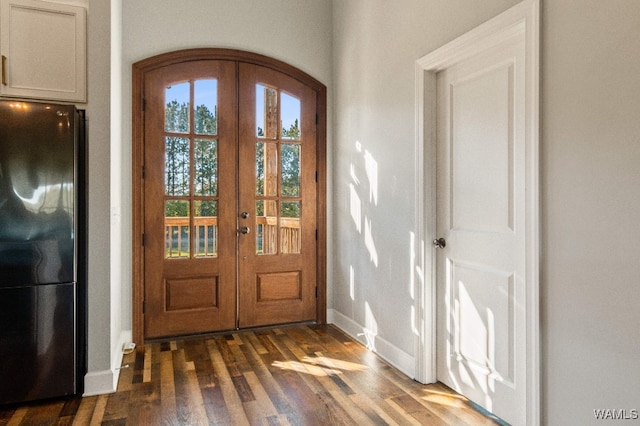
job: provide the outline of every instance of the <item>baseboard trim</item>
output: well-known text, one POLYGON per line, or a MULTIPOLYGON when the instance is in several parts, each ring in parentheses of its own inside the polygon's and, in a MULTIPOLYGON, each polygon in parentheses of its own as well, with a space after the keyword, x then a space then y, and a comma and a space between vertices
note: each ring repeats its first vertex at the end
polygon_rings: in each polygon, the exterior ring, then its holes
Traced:
POLYGON ((411 378, 415 378, 415 358, 388 341, 378 336, 370 330, 341 313, 333 309, 327 309, 327 322, 339 328, 345 333, 354 339, 365 345, 368 349, 377 354, 387 362, 411 378))
POLYGON ((117 383, 119 373, 110 369, 106 370, 89 372, 85 375, 84 382, 84 390, 83 397, 113 393, 116 391, 116 387, 113 383, 117 383))
POLYGON ((84 381, 84 391, 83 396, 92 396, 113 393, 116 391, 119 377, 120 367, 122 363, 123 353, 122 349, 126 343, 131 342, 132 336, 131 330, 123 330, 120 335, 118 342, 112 350, 112 365, 111 369, 105 370, 88 372, 85 376, 84 381))

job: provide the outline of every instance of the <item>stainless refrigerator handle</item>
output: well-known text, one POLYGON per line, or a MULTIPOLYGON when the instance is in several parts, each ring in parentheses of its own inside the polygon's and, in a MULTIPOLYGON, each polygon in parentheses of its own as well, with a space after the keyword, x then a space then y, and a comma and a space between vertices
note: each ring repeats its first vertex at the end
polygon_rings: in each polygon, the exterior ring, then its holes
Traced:
POLYGON ((2 85, 7 85, 6 78, 6 61, 7 57, 4 55, 2 55, 2 85))

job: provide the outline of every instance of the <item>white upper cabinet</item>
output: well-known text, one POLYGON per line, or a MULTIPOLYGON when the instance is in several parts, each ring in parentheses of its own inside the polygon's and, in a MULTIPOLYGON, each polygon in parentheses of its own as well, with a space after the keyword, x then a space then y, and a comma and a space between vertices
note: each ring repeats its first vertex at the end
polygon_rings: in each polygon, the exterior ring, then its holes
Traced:
POLYGON ((0 96, 66 101, 86 103, 86 9, 80 6, 35 0, 0 0, 0 48, 2 56, 2 81, 0 85, 0 96))

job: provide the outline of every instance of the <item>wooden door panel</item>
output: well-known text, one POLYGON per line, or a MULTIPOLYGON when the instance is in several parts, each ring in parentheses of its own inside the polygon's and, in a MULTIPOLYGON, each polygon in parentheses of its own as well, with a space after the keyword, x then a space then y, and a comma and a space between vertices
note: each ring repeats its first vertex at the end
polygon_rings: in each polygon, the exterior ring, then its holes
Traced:
POLYGON ((169 312, 196 309, 219 308, 219 277, 216 275, 208 277, 165 279, 166 297, 165 309, 169 312))
POLYGON ((301 271, 290 271, 288 272, 278 272, 262 274, 256 274, 257 282, 257 294, 256 296, 258 303, 287 300, 301 300, 302 295, 301 278, 301 271))
POLYGON ((171 65, 149 72, 146 79, 145 150, 145 252, 145 332, 147 338, 216 331, 234 328, 236 323, 236 199, 237 187, 235 159, 237 155, 237 124, 235 63, 226 61, 202 61, 171 65), (209 108, 215 111, 215 130, 204 130, 200 120, 196 118, 199 99, 198 82, 210 82, 215 80, 217 89, 215 107, 209 108), (165 116, 169 110, 168 90, 186 83, 186 90, 188 125, 181 122, 179 128, 165 123, 165 116), (202 173, 198 168, 198 155, 206 155, 215 171, 210 173, 207 190, 203 190, 202 173), (175 155, 183 162, 189 162, 188 166, 181 165, 177 172, 167 170, 173 162, 168 152, 175 140, 184 152, 175 155), (169 188, 170 179, 182 180, 183 186, 177 190, 169 188), (215 216, 207 217, 202 212, 206 206, 215 206, 215 216), (185 207, 182 214, 168 211, 174 205, 185 207))

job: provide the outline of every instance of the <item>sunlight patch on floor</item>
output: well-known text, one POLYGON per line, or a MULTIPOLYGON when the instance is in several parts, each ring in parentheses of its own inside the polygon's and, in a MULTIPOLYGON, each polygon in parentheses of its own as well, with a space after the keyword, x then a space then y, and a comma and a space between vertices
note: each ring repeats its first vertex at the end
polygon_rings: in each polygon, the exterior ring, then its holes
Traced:
POLYGON ((458 408, 463 406, 465 402, 464 398, 449 394, 436 392, 428 392, 425 396, 421 397, 422 400, 429 403, 439 404, 440 405, 453 408, 458 408))
POLYGON ((343 374, 338 370, 329 369, 306 363, 302 363, 298 361, 276 361, 272 363, 272 366, 285 370, 293 371, 301 373, 308 374, 319 377, 333 375, 343 374))
POLYGON ((276 361, 272 363, 272 366, 285 370, 293 371, 313 375, 319 377, 343 374, 343 371, 364 371, 369 367, 359 364, 340 360, 324 357, 305 357, 300 361, 276 361))
POLYGON ((339 369, 345 371, 365 371, 368 367, 364 365, 330 358, 324 357, 304 357, 303 361, 311 364, 323 366, 335 369, 339 369))

